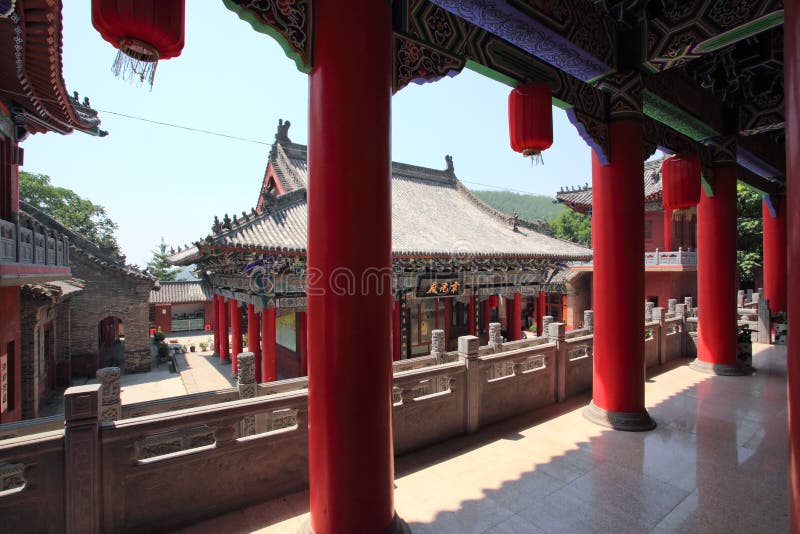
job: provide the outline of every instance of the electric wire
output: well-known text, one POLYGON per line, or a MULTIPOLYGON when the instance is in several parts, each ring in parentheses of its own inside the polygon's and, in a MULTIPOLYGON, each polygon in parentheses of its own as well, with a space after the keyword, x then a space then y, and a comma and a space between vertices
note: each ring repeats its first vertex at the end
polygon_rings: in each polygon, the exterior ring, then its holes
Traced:
MULTIPOLYGON (((167 127, 234 140, 256 144, 263 146, 271 146, 273 143, 254 139, 218 132, 168 122, 160 121, 104 109, 92 108, 99 113, 106 114, 157 125, 167 127)), ((500 186, 459 179, 462 183, 475 185, 492 189, 522 194, 537 196, 550 196, 529 191, 521 190, 500 186)), ((3 89, 0 89, 0 92, 22 97, 29 98, 28 95, 3 89)), ((38 98, 38 100, 59 103, 61 102, 54 99, 38 98)))

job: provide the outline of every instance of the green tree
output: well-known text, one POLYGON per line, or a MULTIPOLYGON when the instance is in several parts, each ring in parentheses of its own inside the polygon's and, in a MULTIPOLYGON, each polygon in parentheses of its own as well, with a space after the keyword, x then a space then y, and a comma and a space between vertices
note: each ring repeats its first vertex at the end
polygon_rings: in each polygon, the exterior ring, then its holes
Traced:
POLYGON ((118 225, 109 218, 104 207, 96 204, 80 196, 70 189, 54 186, 49 176, 40 174, 23 172, 19 176, 19 198, 48 214, 62 224, 96 244, 102 250, 109 255, 118 259, 123 258, 115 235, 118 225))
POLYGON ((565 209, 560 213, 549 223, 551 231, 555 236, 578 243, 583 245, 590 246, 591 242, 591 219, 586 215, 576 212, 571 209, 565 209))
POLYGON ((167 262, 167 257, 170 255, 167 251, 167 245, 163 237, 157 249, 152 251, 153 256, 151 260, 147 262, 147 271, 159 281, 175 281, 180 271, 180 270, 167 262))
POLYGON ((743 185, 737 184, 737 264, 740 283, 752 287, 755 279, 755 272, 762 266, 762 199, 761 194, 743 185))

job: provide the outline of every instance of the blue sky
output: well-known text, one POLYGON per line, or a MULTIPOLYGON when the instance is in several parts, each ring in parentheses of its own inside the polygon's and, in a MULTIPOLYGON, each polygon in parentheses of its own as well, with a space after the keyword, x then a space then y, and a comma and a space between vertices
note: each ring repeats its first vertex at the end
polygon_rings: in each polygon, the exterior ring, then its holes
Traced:
MULTIPOLYGON (((67 88, 90 98, 92 106, 99 110, 109 137, 96 138, 78 133, 69 136, 35 135, 25 141, 25 171, 49 174, 56 185, 67 187, 107 208, 110 217, 119 224, 118 239, 129 262, 144 265, 163 235, 169 245, 188 243, 208 235, 214 216, 248 210, 255 204, 279 117, 292 121, 291 140, 305 144, 308 137, 307 76, 299 72, 273 39, 254 31, 218 1, 187 1, 186 45, 180 57, 159 63, 152 92, 114 77, 110 71, 116 52, 91 26, 90 2, 64 2, 63 67, 67 88), (233 140, 130 119, 112 114, 116 113, 252 139, 261 143, 233 140)), ((469 70, 452 79, 402 89, 393 99, 393 160, 444 169, 444 155, 452 154, 457 176, 473 189, 503 188, 553 196, 561 185, 577 185, 590 181, 590 150, 569 123, 564 112, 554 107, 554 146, 544 153, 544 166, 535 166, 508 147, 507 98, 510 88, 469 70)))

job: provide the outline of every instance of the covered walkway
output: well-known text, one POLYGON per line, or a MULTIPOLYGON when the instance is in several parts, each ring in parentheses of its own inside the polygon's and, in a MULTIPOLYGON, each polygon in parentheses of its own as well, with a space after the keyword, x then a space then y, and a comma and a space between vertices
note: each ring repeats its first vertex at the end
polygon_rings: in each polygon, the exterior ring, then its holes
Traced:
MULTIPOLYGON (((652 432, 635 433, 603 430, 580 415, 588 396, 489 428, 476 435, 449 441, 396 460, 396 509, 415 533, 638 532, 787 532, 788 523, 787 480, 786 347, 754 345, 754 364, 758 371, 751 377, 713 376, 692 371, 683 359, 646 383, 647 410, 659 426, 652 432)), ((197 525, 182 532, 295 532, 308 518, 308 494, 302 493, 244 509, 197 525)))

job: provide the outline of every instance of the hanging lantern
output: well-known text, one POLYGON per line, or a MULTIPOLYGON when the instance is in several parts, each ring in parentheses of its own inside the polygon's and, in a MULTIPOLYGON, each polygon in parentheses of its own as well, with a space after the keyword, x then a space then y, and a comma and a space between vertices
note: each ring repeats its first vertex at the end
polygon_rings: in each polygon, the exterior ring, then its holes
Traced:
POLYGON ((125 79, 134 79, 139 83, 146 83, 152 87, 158 61, 179 56, 184 45, 185 0, 92 0, 92 23, 101 36, 119 50, 111 72, 125 79))
POLYGON ((498 295, 490 295, 488 299, 489 305, 490 308, 494 308, 498 306, 499 304, 499 300, 498 295))
POLYGON ((544 83, 527 83, 513 89, 510 94, 508 107, 509 117, 509 131, 511 148, 538 163, 542 161, 541 152, 550 147, 553 141, 552 124, 552 96, 550 88, 544 83))
POLYGON ((673 210, 672 215, 674 220, 690 219, 692 215, 692 209, 700 202, 701 174, 701 165, 699 157, 695 155, 676 156, 665 159, 662 163, 662 200, 665 209, 673 210))

